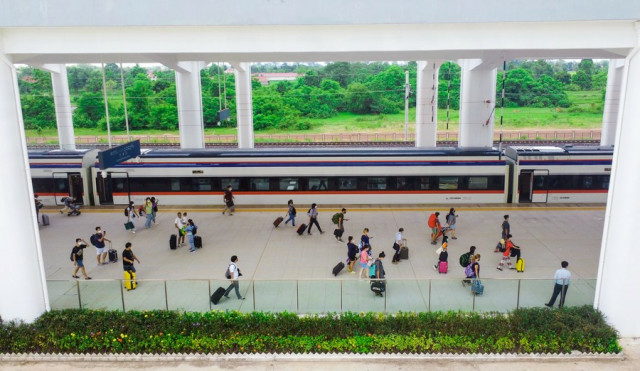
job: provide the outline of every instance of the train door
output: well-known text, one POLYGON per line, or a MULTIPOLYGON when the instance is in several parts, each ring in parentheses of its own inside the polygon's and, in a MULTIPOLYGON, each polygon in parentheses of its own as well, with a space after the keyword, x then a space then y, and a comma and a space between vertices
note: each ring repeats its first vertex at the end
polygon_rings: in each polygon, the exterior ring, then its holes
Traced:
POLYGON ((518 180, 519 203, 534 203, 539 202, 546 203, 548 199, 548 190, 546 186, 545 178, 549 175, 549 170, 522 170, 519 175, 518 180))
POLYGON ((52 172, 53 182, 53 192, 56 206, 64 203, 59 200, 64 197, 73 197, 75 204, 84 204, 84 189, 83 180, 80 173, 52 172))
POLYGON ((123 191, 127 193, 129 200, 130 198, 130 194, 128 173, 124 172, 98 172, 96 178, 96 187, 99 199, 101 205, 114 205, 114 192, 122 193, 123 191))

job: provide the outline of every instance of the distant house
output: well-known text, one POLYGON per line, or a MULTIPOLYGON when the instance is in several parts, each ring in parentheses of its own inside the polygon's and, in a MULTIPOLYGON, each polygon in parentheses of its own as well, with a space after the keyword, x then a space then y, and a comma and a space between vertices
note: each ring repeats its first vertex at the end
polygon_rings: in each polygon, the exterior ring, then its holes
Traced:
POLYGON ((33 77, 34 76, 28 75, 21 78, 22 81, 30 83, 34 83, 38 81, 38 80, 33 77))
POLYGON ((147 71, 147 75, 148 79, 152 81, 156 81, 157 79, 157 77, 153 71, 147 71))
POLYGON ((257 79, 262 85, 267 85, 272 82, 283 81, 295 81, 299 77, 304 76, 304 74, 300 74, 293 72, 289 73, 256 73, 252 74, 252 77, 257 79))

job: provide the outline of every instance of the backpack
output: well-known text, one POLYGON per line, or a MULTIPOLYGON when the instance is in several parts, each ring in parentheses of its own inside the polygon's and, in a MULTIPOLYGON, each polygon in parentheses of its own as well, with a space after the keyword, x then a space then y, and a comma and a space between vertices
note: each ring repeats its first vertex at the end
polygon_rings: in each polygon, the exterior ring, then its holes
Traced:
POLYGON ((370 278, 376 278, 376 265, 374 262, 369 268, 369 274, 370 278))
POLYGON ((470 261, 470 253, 464 253, 466 254, 462 254, 459 259, 459 262, 462 267, 466 267, 469 265, 470 261))
POLYGON ((311 208, 310 208, 307 213, 307 214, 310 218, 311 214, 311 208))
MULTIPOLYGON (((233 263, 230 263, 225 273, 225 277, 228 279, 231 279, 232 278, 231 274, 230 267, 233 263)), ((237 267, 236 268, 237 270, 237 267)))
POLYGON ((194 225, 192 230, 192 234, 195 236, 197 234, 197 230, 198 230, 197 226, 194 225))
POLYGON ((342 215, 344 214, 340 213, 337 213, 332 216, 332 220, 333 224, 339 225, 337 224, 339 224, 339 220, 341 216, 342 215))
POLYGON ((65 201, 66 203, 67 198, 68 197, 62 197, 60 201, 64 203, 65 201))
POLYGON ((473 264, 468 264, 465 269, 465 273, 466 277, 472 277, 474 274, 475 273, 473 269, 473 264))
POLYGON ((124 210, 124 214, 125 216, 129 216, 129 209, 127 206, 124 210))
POLYGON ((97 234, 93 234, 90 238, 90 243, 95 246, 97 246, 99 241, 98 240, 97 236, 95 235, 97 234))

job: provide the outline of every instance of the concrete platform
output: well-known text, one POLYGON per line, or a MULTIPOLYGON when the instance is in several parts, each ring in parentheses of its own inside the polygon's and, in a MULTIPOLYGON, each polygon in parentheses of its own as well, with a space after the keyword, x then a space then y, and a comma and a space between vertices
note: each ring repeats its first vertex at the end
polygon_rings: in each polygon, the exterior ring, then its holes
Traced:
MULTIPOLYGON (((51 225, 39 228, 52 308, 82 307, 113 309, 175 309, 203 311, 210 309, 209 294, 219 286, 228 286, 224 273, 232 254, 239 257, 238 265, 242 272, 241 291, 246 300, 223 300, 215 309, 287 311, 306 313, 353 311, 414 311, 455 309, 485 311, 507 311, 516 307, 541 306, 551 296, 553 275, 563 259, 569 261, 573 278, 566 305, 592 304, 595 287, 604 216, 604 206, 532 207, 491 207, 471 205, 466 207, 458 206, 457 240, 449 240, 449 274, 442 275, 433 270, 436 246, 430 245, 426 221, 431 212, 440 211, 442 220, 449 208, 348 207, 344 239, 351 234, 359 241, 363 228, 369 227, 374 255, 386 251, 385 267, 388 281, 386 298, 376 298, 369 289, 369 282, 344 270, 335 278, 331 273, 332 267, 346 258, 346 243, 337 242, 332 234, 331 216, 340 207, 319 209, 319 223, 326 233, 320 234, 314 227, 313 235, 298 236, 289 224, 274 228, 272 222, 285 208, 239 208, 233 216, 222 215, 219 208, 160 209, 158 223, 148 230, 144 228, 144 218, 136 220, 137 234, 132 234, 123 229, 126 218, 120 209, 83 209, 82 216, 72 217, 58 214, 56 210, 44 210, 50 215, 51 225), (121 257, 124 244, 129 241, 141 263, 137 265, 139 285, 135 291, 127 292, 121 289, 122 262, 97 267, 94 247, 86 249, 84 262, 91 281, 71 279, 72 265, 68 257, 77 236, 88 241, 96 226, 101 226, 121 257), (504 214, 509 214, 514 243, 521 247, 527 270, 522 274, 506 269, 502 272, 495 270, 502 254, 493 253, 504 214), (175 229, 173 223, 177 211, 186 211, 198 226, 204 247, 191 254, 186 246, 170 251, 168 241, 175 229), (474 244, 481 255, 481 277, 485 286, 485 295, 475 298, 460 284, 464 274, 457 258, 474 244), (402 226, 410 248, 410 259, 395 265, 391 263, 394 234, 402 226)), ((300 205, 297 225, 302 222, 305 206, 300 205)))

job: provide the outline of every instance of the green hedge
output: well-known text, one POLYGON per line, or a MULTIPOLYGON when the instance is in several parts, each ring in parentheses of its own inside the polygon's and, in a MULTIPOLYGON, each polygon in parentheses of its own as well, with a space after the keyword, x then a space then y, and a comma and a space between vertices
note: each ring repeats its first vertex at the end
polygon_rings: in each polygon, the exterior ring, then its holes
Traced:
POLYGON ((340 352, 347 353, 399 352, 404 353, 564 353, 573 351, 617 353, 621 351, 616 331, 606 324, 601 313, 588 306, 558 310, 542 309, 520 309, 507 314, 486 314, 455 312, 403 313, 392 315, 372 313, 347 313, 340 315, 314 316, 300 316, 290 313, 244 313, 232 312, 182 313, 168 311, 132 312, 78 310, 53 311, 45 314, 32 324, 14 323, 2 323, 0 327, 0 353, 32 352, 101 353, 170 353, 174 352, 201 353, 309 352, 316 353, 340 352))

